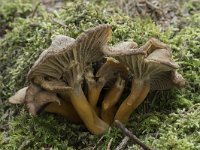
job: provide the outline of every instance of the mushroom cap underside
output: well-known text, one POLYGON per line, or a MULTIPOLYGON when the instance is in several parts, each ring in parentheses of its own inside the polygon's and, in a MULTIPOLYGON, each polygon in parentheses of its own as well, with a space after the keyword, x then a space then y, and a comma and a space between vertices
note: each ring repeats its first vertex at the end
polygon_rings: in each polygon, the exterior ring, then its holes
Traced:
POLYGON ((72 49, 75 48, 75 40, 66 36, 61 35, 57 35, 53 40, 51 45, 48 49, 44 50, 36 61, 33 66, 30 70, 28 74, 28 79, 30 79, 37 75, 39 76, 43 75, 44 76, 49 76, 58 79, 62 76, 63 71, 69 67, 71 66, 69 65, 74 63, 71 61, 73 58, 73 54, 72 49))
POLYGON ((119 74, 122 78, 127 78, 128 75, 128 71, 126 66, 125 66, 117 60, 113 58, 109 57, 108 56, 107 60, 101 67, 96 74, 97 79, 98 78, 102 77, 107 81, 108 81, 113 78, 117 78, 119 74))
POLYGON ((175 70, 170 70, 172 71, 162 72, 153 76, 152 77, 150 80, 150 84, 151 86, 150 85, 151 90, 167 90, 173 87, 181 88, 182 87, 185 85, 185 81, 183 77, 175 70))
POLYGON ((111 27, 108 25, 100 25, 98 26, 90 29, 86 31, 77 37, 77 39, 75 40, 69 37, 61 35, 56 36, 53 40, 51 45, 49 48, 42 52, 39 58, 35 63, 31 69, 28 74, 28 79, 30 79, 34 77, 35 76, 49 76, 58 79, 60 79, 64 72, 69 69, 78 64, 85 65, 91 62, 96 61, 103 57, 103 53, 101 51, 103 48, 107 43, 111 34, 111 27))
POLYGON ((154 60, 150 60, 146 61, 144 58, 144 56, 139 55, 138 57, 134 57, 124 58, 119 59, 119 62, 121 59, 121 62, 127 66, 130 71, 131 72, 134 79, 140 79, 145 81, 150 82, 152 91, 153 90, 165 90, 169 89, 173 87, 181 87, 183 86, 185 81, 181 75, 177 73, 176 69, 178 67, 176 63, 173 63, 173 61, 169 63, 164 61, 164 62, 154 60))
POLYGON ((107 55, 113 57, 127 67, 132 74, 134 79, 140 79, 150 81, 151 85, 155 84, 155 86, 151 88, 153 89, 168 89, 173 86, 177 85, 178 86, 183 85, 184 80, 181 76, 176 73, 177 76, 173 75, 175 71, 178 67, 177 63, 172 60, 172 56, 171 49, 167 46, 161 42, 157 40, 155 44, 155 39, 151 39, 143 46, 139 48, 135 48, 131 49, 123 47, 123 49, 122 50, 119 46, 115 46, 103 51, 107 54, 107 55), (174 80, 177 79, 177 81, 174 80))

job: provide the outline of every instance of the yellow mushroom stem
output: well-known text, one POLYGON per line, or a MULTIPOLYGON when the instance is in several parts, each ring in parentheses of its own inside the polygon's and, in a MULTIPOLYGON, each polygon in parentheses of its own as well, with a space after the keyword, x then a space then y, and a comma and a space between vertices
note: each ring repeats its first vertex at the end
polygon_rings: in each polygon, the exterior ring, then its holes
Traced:
POLYGON ((120 77, 119 76, 116 82, 111 89, 107 94, 104 99, 102 103, 101 118, 106 122, 110 124, 112 124, 114 117, 115 112, 116 114, 116 109, 115 105, 119 100, 124 89, 125 85, 125 81, 120 77))
POLYGON ((73 106, 70 102, 65 102, 67 101, 60 100, 60 104, 56 103, 58 102, 53 102, 49 104, 45 107, 44 111, 52 113, 55 113, 61 115, 71 122, 76 123, 81 123, 82 121, 76 111, 73 106))
POLYGON ((38 84, 39 84, 45 89, 50 91, 59 93, 62 98, 67 101, 69 98, 71 102, 71 103, 85 125, 91 133, 99 135, 100 134, 104 133, 108 128, 109 127, 107 123, 106 123, 98 117, 95 111, 95 109, 93 109, 85 96, 81 87, 81 84, 76 84, 78 85, 73 88, 69 87, 66 86, 64 82, 57 80, 46 81, 43 77, 36 77, 34 81, 38 84))
POLYGON ((113 125, 112 124, 114 120, 115 115, 117 111, 117 109, 118 107, 114 105, 115 106, 113 106, 109 109, 105 110, 101 112, 101 116, 102 120, 109 124, 109 125, 113 125))
POLYGON ((95 110, 96 112, 96 106, 99 99, 100 94, 103 86, 99 84, 97 84, 99 83, 95 81, 93 82, 92 82, 88 84, 88 100, 90 104, 95 110))
MULTIPOLYGON (((91 133, 98 135, 103 133, 107 130, 109 126, 102 120, 98 117, 94 110, 94 109, 91 108, 91 106, 85 96, 80 85, 70 91, 69 90, 67 94, 70 98, 71 100, 71 102, 73 106, 84 123, 85 125, 91 133)), ((65 98, 65 94, 61 94, 63 98, 64 96, 65 98)))
POLYGON ((130 94, 120 106, 116 114, 114 119, 117 120, 118 120, 123 123, 126 123, 128 121, 131 114, 138 106, 142 103, 149 92, 150 88, 150 84, 141 80, 135 80, 134 82, 133 80, 132 90, 130 94))

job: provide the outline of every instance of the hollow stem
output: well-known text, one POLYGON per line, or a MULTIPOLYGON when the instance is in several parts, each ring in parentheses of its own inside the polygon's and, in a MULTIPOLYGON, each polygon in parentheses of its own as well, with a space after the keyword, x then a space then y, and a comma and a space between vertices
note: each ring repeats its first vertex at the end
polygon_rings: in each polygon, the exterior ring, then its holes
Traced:
POLYGON ((137 80, 133 81, 132 89, 130 94, 120 106, 115 116, 115 120, 118 120, 124 123, 126 123, 128 120, 131 114, 135 109, 136 108, 143 102, 148 93, 150 89, 150 84, 148 83, 143 83, 145 82, 140 80, 137 80))
POLYGON ((101 118, 106 122, 110 124, 112 123, 114 118, 114 114, 116 113, 116 109, 115 105, 118 101, 120 98, 125 86, 125 81, 120 77, 119 76, 116 82, 111 89, 107 94, 104 99, 102 103, 101 118))
POLYGON ((94 110, 95 109, 92 109, 84 94, 80 85, 78 86, 69 92, 68 93, 71 100, 71 102, 78 114, 90 132, 91 132, 98 135, 103 133, 107 130, 109 126, 97 116, 94 110))
POLYGON ((44 111, 52 113, 55 113, 61 115, 67 119, 68 120, 74 123, 81 123, 82 121, 76 111, 73 106, 70 102, 65 102, 67 101, 60 100, 60 104, 59 104, 55 102, 53 102, 49 104, 45 107, 44 111))

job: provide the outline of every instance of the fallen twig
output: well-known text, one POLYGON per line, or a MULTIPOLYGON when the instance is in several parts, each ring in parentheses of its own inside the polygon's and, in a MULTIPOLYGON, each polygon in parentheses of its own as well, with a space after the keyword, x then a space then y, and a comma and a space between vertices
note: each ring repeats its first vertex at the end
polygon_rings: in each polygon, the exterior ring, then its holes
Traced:
POLYGON ((18 150, 22 150, 26 148, 25 147, 30 143, 30 140, 27 140, 23 141, 23 143, 19 146, 18 150))
POLYGON ((107 150, 112 150, 110 149, 112 142, 113 138, 111 138, 107 146, 107 150))
POLYGON ((116 120, 115 121, 115 125, 122 131, 124 135, 129 137, 132 142, 139 145, 145 150, 152 150, 148 147, 143 143, 134 135, 133 134, 133 133, 126 128, 120 121, 116 120))
POLYGON ((41 3, 42 2, 38 2, 33 9, 31 16, 33 18, 34 17, 36 12, 38 8, 41 3))
POLYGON ((127 136, 125 136, 121 142, 115 149, 116 150, 124 150, 126 145, 130 138, 127 136))
POLYGON ((158 11, 156 10, 160 10, 160 8, 154 5, 149 1, 145 1, 147 5, 150 9, 158 11))
POLYGON ((101 136, 101 138, 100 138, 92 149, 93 150, 97 150, 98 145, 99 145, 104 137, 105 136, 101 136))
POLYGON ((0 131, 4 131, 9 129, 9 125, 7 124, 2 125, 0 127, 0 131))
POLYGON ((53 18, 52 19, 53 21, 58 24, 66 28, 67 26, 65 23, 60 20, 53 18))

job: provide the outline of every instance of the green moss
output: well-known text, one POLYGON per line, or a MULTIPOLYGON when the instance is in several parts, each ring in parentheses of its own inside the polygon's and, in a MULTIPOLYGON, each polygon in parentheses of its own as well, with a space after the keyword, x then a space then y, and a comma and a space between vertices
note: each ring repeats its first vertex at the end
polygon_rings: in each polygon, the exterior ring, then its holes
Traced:
POLYGON ((200 26, 200 16, 198 13, 183 19, 181 23, 181 24, 184 23, 188 26, 183 27, 171 40, 170 42, 175 53, 174 53, 176 58, 179 59, 180 65, 180 71, 183 75, 187 82, 186 83, 186 88, 182 89, 181 96, 191 100, 195 103, 199 103, 200 101, 200 95, 198 91, 200 91, 200 74, 199 76, 200 68, 200 59, 199 61, 200 54, 200 50, 199 52, 200 46, 200 42, 199 38, 200 32, 199 26, 200 26))
MULTIPOLYGON (((9 129, 0 131, 0 143, 4 149, 31 149, 41 149, 41 147, 51 147, 55 149, 65 149, 69 148, 82 149, 87 149, 93 147, 98 140, 98 137, 92 135, 82 126, 71 124, 59 117, 43 114, 39 117, 35 118, 30 117, 22 106, 11 106, 6 100, 17 90, 26 85, 26 74, 43 49, 47 48, 51 42, 51 38, 56 35, 61 34, 67 35, 75 38, 80 33, 86 29, 98 24, 107 23, 112 25, 113 37, 110 44, 114 44, 121 41, 133 40, 140 45, 144 43, 151 37, 158 38, 171 46, 175 58, 180 64, 179 72, 186 78, 186 87, 181 90, 174 89, 167 91, 152 91, 148 96, 146 100, 137 110, 132 116, 131 120, 128 125, 131 130, 146 143, 156 149, 162 149, 161 145, 164 143, 164 148, 179 149, 181 146, 187 149, 189 148, 193 149, 198 148, 199 136, 197 131, 195 134, 194 130, 199 131, 199 119, 198 114, 199 106, 193 104, 199 103, 200 79, 199 73, 200 64, 199 59, 200 55, 199 50, 199 29, 200 15, 195 14, 181 20, 179 29, 171 27, 166 32, 161 32, 160 28, 154 24, 150 18, 143 20, 136 18, 132 19, 124 15, 120 10, 113 8, 105 1, 95 3, 78 0, 72 2, 70 1, 65 3, 62 9, 48 13, 40 5, 37 11, 37 16, 31 17, 32 3, 20 3, 20 1, 8 2, 7 4, 2 3, 0 11, 3 16, 2 21, 8 23, 10 28, 0 41, 0 70, 2 70, 0 77, 0 97, 3 101, 3 105, 0 109, 0 121, 2 125, 9 125, 9 129), (181 24, 187 24, 187 26, 181 26, 181 24), (175 113, 178 109, 183 110, 175 113), (185 109, 189 109, 189 111, 182 111, 185 109), (158 132, 159 126, 161 128, 158 132), (158 134, 160 136, 153 136, 158 134), (175 140, 178 144, 174 143, 175 140)), ((99 148, 104 150, 112 137, 113 139, 111 148, 116 147, 122 138, 121 132, 114 128, 106 132, 99 148)))
MULTIPOLYGON (((148 145, 154 149, 158 149, 167 150, 171 149, 172 150, 184 150, 188 149, 192 150, 196 150, 200 148, 200 119, 200 105, 196 104, 187 111, 183 110, 179 110, 177 113, 173 113, 168 116, 163 123, 159 121, 159 125, 157 125, 157 129, 156 131, 152 133, 150 132, 144 136, 140 136, 141 139, 148 145)), ((155 118, 148 120, 150 125, 151 124, 155 121, 158 123, 155 118)), ((139 148, 136 147, 134 145, 131 149, 135 150, 139 148)), ((142 122, 142 126, 143 124, 145 122, 142 122)))
POLYGON ((13 28, 9 25, 16 19, 14 18, 20 17, 25 18, 31 13, 32 7, 31 3, 24 0, 23 1, 17 0, 18 1, 9 0, 5 1, 1 0, 0 3, 1 3, 0 8, 0 28, 1 26, 0 32, 0 36, 4 35, 7 31, 12 29, 13 28))
POLYGON ((76 148, 81 147, 88 146, 92 143, 88 142, 91 141, 95 139, 95 137, 94 136, 89 134, 86 129, 82 126, 71 124, 65 120, 62 119, 52 115, 50 116, 43 114, 39 117, 34 117, 34 118, 27 114, 27 112, 23 111, 9 124, 9 132, 5 132, 1 133, 0 137, 2 138, 1 143, 1 145, 4 145, 3 149, 19 149, 21 146, 21 149, 36 149, 34 150, 41 149, 42 147, 46 148, 61 149, 72 149, 75 144, 76 148), (78 132, 73 132, 76 131, 78 132))

